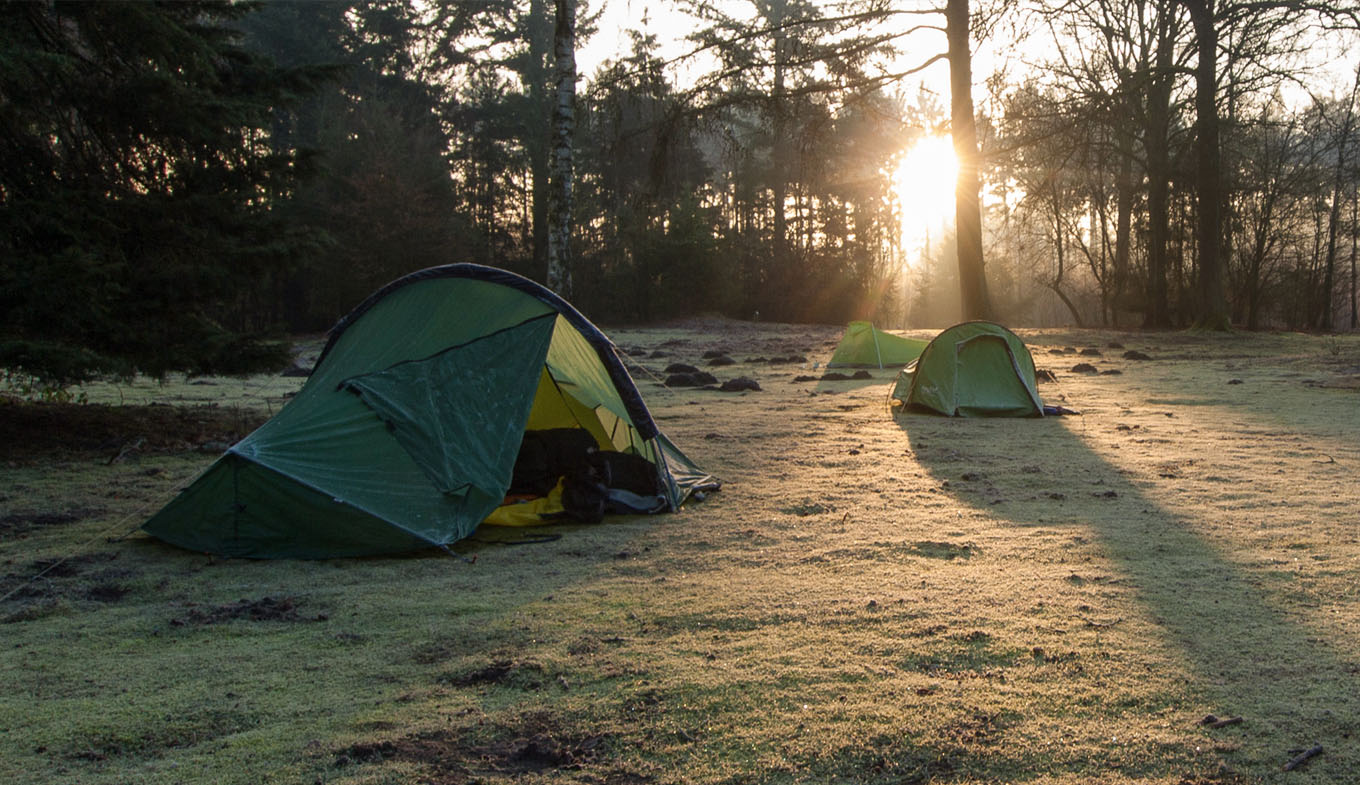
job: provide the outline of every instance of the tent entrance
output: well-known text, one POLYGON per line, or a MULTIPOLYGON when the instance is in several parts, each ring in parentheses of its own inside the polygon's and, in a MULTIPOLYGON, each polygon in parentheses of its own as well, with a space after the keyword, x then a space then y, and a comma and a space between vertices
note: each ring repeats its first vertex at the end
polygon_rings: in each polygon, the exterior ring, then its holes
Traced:
MULTIPOLYGON (((651 490, 644 493, 639 487, 630 492, 601 487, 605 512, 657 512, 670 508, 675 494, 663 463, 658 462, 658 451, 638 434, 632 424, 601 405, 590 407, 579 398, 589 393, 546 363, 540 370, 531 408, 520 437, 532 432, 555 432, 542 435, 557 445, 573 444, 567 453, 559 453, 551 447, 546 454, 557 457, 546 465, 552 468, 556 460, 579 449, 582 442, 592 442, 601 453, 626 453, 643 458, 640 463, 633 459, 644 475, 650 475, 651 490), (569 438, 564 443, 563 429, 590 434, 579 441, 569 438)), ((533 497, 517 495, 489 513, 482 523, 504 526, 536 526, 570 513, 565 496, 569 477, 558 476, 556 486, 544 495, 533 497)), ((525 438, 525 455, 517 457, 515 468, 517 483, 522 470, 531 478, 540 477, 539 468, 544 455, 541 441, 531 442, 525 438)), ((579 454, 583 468, 596 460, 583 452, 579 454)), ((560 474, 564 466, 549 469, 550 474, 560 474)), ((512 481, 510 489, 513 494, 521 494, 512 481)))
POLYGON ((654 463, 657 459, 655 448, 642 438, 633 424, 602 405, 590 407, 579 398, 586 394, 580 386, 545 365, 542 369, 525 430, 541 430, 563 428, 583 428, 591 434, 600 450, 623 452, 639 455, 654 463))
POLYGON ((545 365, 541 370, 532 406, 524 430, 541 430, 565 428, 582 428, 589 431, 601 450, 614 450, 612 442, 605 430, 596 411, 588 407, 568 392, 553 377, 545 365))
POLYGON ((553 319, 537 319, 416 361, 409 361, 345 380, 340 387, 354 394, 375 414, 436 489, 445 494, 459 494, 474 486, 490 499, 501 500, 510 482, 526 431, 582 429, 601 451, 624 452, 642 457, 655 467, 659 483, 664 473, 657 448, 641 437, 633 424, 602 403, 592 407, 581 399, 594 399, 587 374, 585 384, 576 383, 568 368, 554 370, 549 358, 557 332, 553 319))
POLYGON ((978 335, 955 344, 956 357, 954 391, 957 414, 964 416, 1005 415, 1023 416, 1034 413, 1029 390, 1021 380, 1021 372, 1010 346, 1004 338, 994 335, 978 335))

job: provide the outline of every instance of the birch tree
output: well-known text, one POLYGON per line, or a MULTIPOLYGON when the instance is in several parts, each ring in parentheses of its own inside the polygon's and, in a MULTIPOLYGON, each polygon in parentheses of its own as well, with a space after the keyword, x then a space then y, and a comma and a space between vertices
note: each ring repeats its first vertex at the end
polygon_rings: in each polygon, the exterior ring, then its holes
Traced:
POLYGON ((576 74, 575 51, 575 22, 576 0, 555 0, 556 21, 554 35, 556 94, 553 116, 552 170, 550 183, 547 286, 565 297, 570 297, 572 285, 569 241, 570 237, 573 182, 574 175, 572 149, 574 141, 575 119, 574 111, 576 74))

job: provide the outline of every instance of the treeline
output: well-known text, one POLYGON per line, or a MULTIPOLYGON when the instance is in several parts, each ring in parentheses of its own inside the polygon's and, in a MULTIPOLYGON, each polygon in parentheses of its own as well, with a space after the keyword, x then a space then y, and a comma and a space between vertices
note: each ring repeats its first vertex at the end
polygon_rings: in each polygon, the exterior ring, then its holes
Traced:
POLYGON ((62 3, 16 2, 0 4, 0 367, 8 376, 36 376, 59 385, 99 373, 190 371, 234 373, 277 359, 285 350, 224 327, 269 299, 258 288, 322 241, 321 235, 286 221, 277 207, 291 198, 308 165, 301 151, 280 152, 269 144, 272 111, 317 88, 328 75, 323 69, 281 69, 241 47, 236 28, 250 9, 228 2, 171 3, 62 3))
MULTIPOLYGON (((1360 231, 1360 135, 1356 114, 1360 76, 1353 58, 1341 74, 1316 73, 1324 51, 1344 52, 1342 28, 1354 30, 1356 6, 1344 3, 1210 3, 1207 18, 1196 20, 1195 3, 1095 0, 1086 4, 1040 3, 1012 20, 1042 32, 1016 35, 1029 50, 1050 52, 1021 84, 993 84, 983 154, 989 165, 988 276, 1000 313, 1020 316, 1021 323, 1174 327, 1194 325, 1217 310, 1238 327, 1333 330, 1357 328, 1357 241, 1360 231), (1198 47, 1203 40, 1215 40, 1214 78, 1205 85, 1198 47)), ((923 284, 949 276, 936 259, 923 284)))
MULTIPOLYGON (((905 144, 899 102, 874 84, 865 64, 889 45, 862 33, 875 15, 829 21, 813 3, 759 3, 760 19, 740 22, 696 3, 709 24, 694 35, 715 70, 682 89, 650 36, 634 34, 630 53, 583 77, 577 100, 570 299, 589 314, 611 321, 645 321, 705 311, 788 320, 839 321, 880 304, 880 283, 893 274, 899 231, 893 195, 882 174, 905 144)), ((319 169, 282 207, 295 225, 320 228, 330 242, 280 279, 280 311, 259 315, 284 321, 290 330, 320 330, 377 286, 422 266, 465 261, 501 266, 544 281, 546 269, 553 28, 552 4, 540 0, 426 5, 396 0, 387 2, 273 2, 243 22, 247 45, 288 66, 343 64, 342 77, 292 110, 280 113, 271 139, 281 150, 315 150, 319 169)))
MULTIPOLYGON (((1354 77, 1343 85, 1304 70, 1302 54, 1311 47, 1340 45, 1342 28, 1354 28, 1354 4, 1098 0, 974 6, 979 34, 1014 39, 1014 52, 1043 52, 1016 81, 993 77, 978 119, 983 158, 985 254, 992 315, 1016 324, 1187 325, 1337 329, 1354 327, 1360 164, 1354 77), (1205 117, 1203 45, 1211 51, 1205 117), (1206 248, 1205 221, 1218 227, 1214 248, 1206 248)), ((902 37, 913 25, 943 25, 941 15, 865 0, 828 6, 807 0, 737 3, 685 0, 695 24, 684 85, 650 36, 633 33, 632 51, 583 78, 578 96, 570 297, 588 313, 613 321, 644 321, 704 311, 791 321, 841 322, 859 316, 918 326, 944 324, 960 315, 952 236, 940 237, 930 259, 908 259, 901 246, 900 206, 888 175, 917 137, 948 130, 947 97, 903 96, 883 61, 923 64, 945 50, 941 40, 902 37), (939 48, 903 52, 903 40, 939 48)), ((320 221, 335 245, 309 259, 292 281, 301 297, 284 313, 291 329, 316 329, 378 285, 418 266, 469 259, 545 279, 554 13, 548 0, 509 0, 428 7, 398 0, 384 3, 272 3, 246 23, 259 50, 288 65, 346 63, 346 80, 313 99, 311 112, 340 128, 290 145, 322 151, 326 174, 302 186, 298 224, 320 221)))
MULTIPOLYGON (((0 367, 65 382, 98 372, 230 372, 276 359, 283 349, 260 336, 324 329, 374 289, 415 269, 462 260, 500 266, 545 280, 555 5, 547 0, 234 2, 198 0, 172 3, 23 2, 0 5, 0 367)), ((1355 90, 1302 100, 1298 54, 1354 22, 1345 4, 1094 0, 974 9, 977 36, 1035 44, 1038 29, 1053 40, 1019 82, 993 76, 976 122, 982 150, 985 260, 992 314, 1012 324, 1185 325, 1219 311, 1242 327, 1354 327, 1359 173, 1355 90)), ((751 0, 750 4, 683 0, 694 24, 683 59, 665 60, 654 37, 633 33, 631 51, 580 79, 576 104, 569 297, 590 316, 606 322, 645 321, 705 312, 774 320, 836 322, 868 316, 891 326, 943 324, 959 313, 952 237, 938 238, 924 258, 906 258, 891 173, 912 142, 949 125, 934 101, 902 98, 902 77, 944 53, 945 44, 908 31, 944 25, 936 12, 877 1, 751 0)), ((591 9, 581 5, 577 40, 591 35, 591 9)))

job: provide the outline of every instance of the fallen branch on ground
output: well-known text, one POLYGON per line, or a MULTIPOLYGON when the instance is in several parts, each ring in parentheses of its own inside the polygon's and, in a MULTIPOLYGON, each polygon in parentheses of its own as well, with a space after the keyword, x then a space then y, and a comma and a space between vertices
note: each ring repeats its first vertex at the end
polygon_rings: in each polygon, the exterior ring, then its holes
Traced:
POLYGON ((123 444, 119 450, 114 456, 110 458, 106 465, 111 466, 122 461, 130 454, 138 450, 146 441, 145 437, 138 437, 123 444))
POLYGON ((1291 771, 1301 766, 1312 758, 1322 753, 1323 749, 1322 745, 1318 744, 1306 750, 1299 754, 1284 765, 1283 771, 1291 771))

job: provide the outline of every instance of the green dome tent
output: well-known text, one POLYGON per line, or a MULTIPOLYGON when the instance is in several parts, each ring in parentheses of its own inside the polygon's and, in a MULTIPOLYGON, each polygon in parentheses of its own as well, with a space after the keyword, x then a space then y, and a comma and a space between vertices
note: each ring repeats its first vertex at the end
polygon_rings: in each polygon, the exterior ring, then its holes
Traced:
POLYGON ((609 339, 563 299, 528 279, 494 268, 459 263, 410 274, 375 293, 337 324, 308 381, 279 413, 224 454, 177 497, 142 526, 145 531, 176 546, 230 556, 269 558, 323 558, 400 552, 448 544, 467 536, 503 501, 526 429, 585 428, 601 448, 640 455, 654 466, 665 507, 674 511, 694 488, 714 483, 660 433, 609 339))
POLYGON ((1037 393, 1034 361, 1023 341, 1002 326, 990 322, 974 321, 956 325, 940 333, 925 348, 918 359, 899 374, 891 397, 907 408, 931 411, 949 416, 1043 416, 1043 406, 1037 393))
POLYGON ((877 329, 869 321, 855 321, 850 323, 827 366, 828 368, 847 367, 876 367, 880 369, 889 366, 902 366, 916 359, 928 342, 893 335, 877 329))

